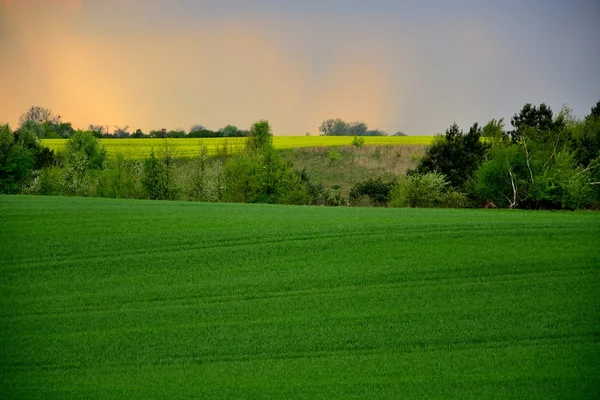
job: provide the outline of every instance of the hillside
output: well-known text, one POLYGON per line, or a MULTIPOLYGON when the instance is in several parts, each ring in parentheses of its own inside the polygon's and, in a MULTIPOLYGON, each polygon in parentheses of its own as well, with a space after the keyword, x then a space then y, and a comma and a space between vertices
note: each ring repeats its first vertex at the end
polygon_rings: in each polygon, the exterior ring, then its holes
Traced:
POLYGON ((282 151, 284 158, 292 163, 297 171, 305 170, 312 181, 320 183, 334 195, 338 193, 347 198, 350 189, 357 183, 372 179, 381 179, 385 182, 390 182, 405 174, 408 169, 416 167, 418 163, 418 159, 425 154, 426 145, 389 145, 383 146, 370 145, 359 148, 352 146, 300 148, 282 151), (337 153, 337 156, 331 156, 332 152, 337 153))
POLYGON ((192 203, 64 197, 0 196, 0 387, 3 399, 47 398, 303 398, 346 399, 351 397, 386 399, 411 398, 595 398, 599 397, 600 343, 600 269, 600 216, 596 213, 538 212, 471 210, 348 208, 192 203))

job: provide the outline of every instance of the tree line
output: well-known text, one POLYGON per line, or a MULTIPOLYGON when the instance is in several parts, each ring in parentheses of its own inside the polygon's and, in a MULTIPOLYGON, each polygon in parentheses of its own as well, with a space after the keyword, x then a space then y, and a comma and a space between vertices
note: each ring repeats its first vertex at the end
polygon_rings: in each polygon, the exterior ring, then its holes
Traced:
MULTIPOLYGON (((68 126, 50 113, 36 111, 35 119, 24 119, 19 129, 13 132, 8 125, 0 125, 0 193, 18 193, 182 200, 323 205, 356 205, 406 207, 487 207, 541 209, 600 209, 600 102, 583 118, 576 118, 570 109, 563 107, 557 115, 545 104, 535 105, 527 104, 511 118, 509 130, 505 126, 503 119, 493 120, 482 126, 475 122, 466 133, 453 123, 443 135, 438 135, 414 169, 390 182, 373 179, 356 184, 350 191, 348 198, 332 194, 321 183, 312 181, 306 170, 298 171, 273 148, 271 127, 267 121, 258 121, 248 130, 246 150, 234 154, 225 147, 215 156, 209 156, 206 148, 201 148, 197 156, 188 160, 179 159, 167 141, 143 160, 127 159, 120 155, 108 159, 96 135, 89 131, 75 131, 69 135, 65 152, 55 153, 40 144, 49 126, 53 129, 68 126)), ((200 127, 193 132, 204 132, 200 127)))
MULTIPOLYGON (((250 132, 231 124, 217 130, 211 130, 200 124, 195 124, 187 132, 181 128, 172 130, 160 129, 150 130, 147 134, 140 129, 130 132, 130 126, 114 126, 106 125, 90 124, 86 131, 98 138, 214 138, 223 137, 248 137, 250 132)), ((60 115, 54 113, 49 109, 38 106, 34 106, 21 115, 19 122, 19 130, 33 131, 39 139, 69 139, 76 131, 70 122, 62 122, 60 115)), ((318 129, 322 135, 329 136, 386 136, 387 132, 377 129, 371 130, 364 122, 354 122, 350 123, 338 118, 325 120, 318 129)), ((398 131, 393 136, 407 136, 403 133, 398 131)))

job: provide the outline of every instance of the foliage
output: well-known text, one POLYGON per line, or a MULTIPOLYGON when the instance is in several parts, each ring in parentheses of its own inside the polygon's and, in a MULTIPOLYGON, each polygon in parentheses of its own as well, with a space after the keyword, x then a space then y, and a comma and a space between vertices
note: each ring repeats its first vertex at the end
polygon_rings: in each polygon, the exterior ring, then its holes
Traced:
POLYGON ((509 137, 508 133, 504 129, 504 119, 500 118, 499 120, 493 119, 488 122, 481 130, 481 137, 487 139, 492 146, 499 145, 508 141, 509 137))
POLYGON ((360 148, 364 146, 365 142, 365 139, 362 137, 354 136, 353 140, 352 141, 352 145, 356 147, 356 148, 360 148))
POLYGON ((509 145, 494 149, 489 160, 486 161, 477 172, 476 187, 476 191, 481 198, 492 201, 499 207, 516 207, 525 199, 529 182, 527 170, 527 164, 525 154, 521 151, 517 145, 509 145))
POLYGON ((136 130, 131 136, 131 138, 145 138, 146 136, 142 130, 140 129, 136 129, 136 130))
POLYGON ((222 137, 240 137, 245 136, 236 126, 232 125, 227 125, 219 131, 222 135, 222 137))
POLYGON ((307 201, 307 195, 300 178, 294 171, 291 164, 283 161, 280 154, 273 148, 271 131, 268 121, 257 121, 251 128, 250 134, 246 143, 246 152, 234 155, 223 164, 226 186, 223 195, 224 200, 231 202, 303 204, 307 201))
POLYGON ((98 125, 90 124, 87 131, 92 132, 92 133, 94 137, 98 138, 102 138, 107 131, 103 125, 98 125))
POLYGON ((513 141, 517 143, 521 141, 526 130, 528 130, 528 136, 533 136, 539 139, 544 136, 555 134, 564 128, 564 119, 559 116, 556 118, 553 117, 553 113, 550 107, 543 103, 539 107, 533 106, 529 103, 526 103, 517 115, 516 113, 511 119, 511 124, 514 128, 509 133, 513 141))
POLYGON ((450 128, 446 130, 445 136, 438 136, 431 145, 415 170, 409 173, 414 173, 425 174, 431 172, 437 172, 445 176, 450 185, 458 190, 463 189, 465 185, 472 177, 482 163, 490 146, 481 140, 482 129, 476 122, 470 129, 468 133, 464 134, 455 123, 450 128))
POLYGON ((172 130, 168 132, 167 133, 166 137, 169 138, 184 138, 186 137, 186 133, 185 131, 181 129, 176 129, 178 130, 172 130))
POLYGON ((382 182, 380 178, 378 179, 370 179, 366 181, 355 184, 355 186, 351 188, 349 195, 349 201, 351 205, 364 205, 362 199, 365 198, 370 206, 386 206, 390 198, 390 193, 396 182, 386 183, 382 182))
POLYGON ((452 189, 444 176, 438 172, 427 172, 429 173, 407 175, 399 184, 394 186, 390 194, 390 200, 389 205, 393 207, 402 207, 433 208, 442 207, 446 208, 453 207, 464 207, 468 204, 466 196, 464 194, 452 189))
POLYGON ((9 125, 0 125, 0 193, 18 193, 21 189, 31 178, 35 160, 35 154, 24 137, 18 138, 14 135, 9 125))
POLYGON ((211 159, 208 154, 208 150, 205 146, 201 146, 198 156, 192 159, 182 167, 182 190, 185 199, 195 201, 216 202, 222 200, 225 187, 225 179, 221 161, 217 159, 211 159))
POLYGON ((100 197, 119 198, 128 198, 132 199, 144 197, 144 188, 142 184, 142 179, 144 175, 144 165, 143 161, 125 158, 122 154, 118 154, 113 158, 107 160, 105 167, 100 175, 95 194, 100 197))
POLYGON ((167 147, 160 158, 156 156, 152 149, 150 156, 144 160, 143 171, 142 184, 147 198, 154 200, 169 200, 175 198, 176 191, 173 178, 175 161, 173 155, 167 147))
POLYGON ((246 143, 247 150, 251 152, 271 151, 273 148, 273 139, 271 129, 269 124, 267 120, 262 120, 253 124, 250 130, 250 134, 246 143))
POLYGON ((194 124, 190 129, 190 133, 194 132, 198 132, 206 130, 205 126, 204 126, 200 124, 194 124))
POLYGON ((64 169, 57 166, 42 168, 34 179, 30 187, 27 188, 27 192, 31 194, 44 195, 50 195, 54 196, 66 194, 65 187, 65 173, 64 169))
POLYGON ((336 149, 333 148, 328 151, 327 155, 328 161, 329 159, 330 164, 342 159, 343 157, 341 153, 336 149))
POLYGON ((338 118, 336 119, 329 119, 323 122, 318 130, 325 136, 385 136, 386 132, 379 130, 369 130, 367 126, 364 122, 357 122, 349 123, 338 118))
POLYGON ((68 139, 66 146, 66 155, 68 163, 75 162, 79 164, 86 163, 86 168, 95 169, 100 169, 102 168, 106 158, 106 151, 100 143, 98 139, 88 132, 78 131, 68 139))
POLYGON ((37 106, 33 106, 20 116, 19 121, 19 127, 23 127, 26 123, 31 122, 40 125, 47 123, 56 124, 60 122, 60 116, 53 114, 51 110, 43 107, 37 106))
POLYGON ((303 189, 301 180, 293 170, 291 164, 284 162, 275 150, 260 152, 251 151, 233 156, 223 165, 226 182, 226 187, 224 193, 224 200, 231 202, 264 203, 304 204, 307 194, 303 189))

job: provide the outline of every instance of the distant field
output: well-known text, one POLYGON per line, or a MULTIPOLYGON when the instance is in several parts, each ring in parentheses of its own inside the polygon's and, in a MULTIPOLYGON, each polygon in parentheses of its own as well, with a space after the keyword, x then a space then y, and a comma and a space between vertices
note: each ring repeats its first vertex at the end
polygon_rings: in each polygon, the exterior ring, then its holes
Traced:
MULTIPOLYGON (((149 155, 152 149, 156 152, 160 151, 166 144, 180 157, 190 157, 198 154, 201 144, 207 147, 210 154, 216 154, 218 150, 226 147, 230 150, 235 151, 245 145, 245 138, 208 138, 204 139, 100 139, 101 143, 106 149, 109 156, 119 153, 129 157, 143 158, 149 155)), ((277 149, 287 149, 309 147, 340 146, 346 146, 351 145, 353 137, 319 136, 274 136, 274 144, 277 149)), ((434 137, 431 136, 418 136, 396 137, 365 137, 365 145, 428 145, 434 137)), ((41 142, 53 150, 62 150, 66 144, 66 139, 45 139, 41 142)))
POLYGON ((375 399, 600 398, 600 213, 304 207, 236 204, 209 204, 56 197, 0 196, 0 391, 2 399, 224 398, 323 399, 371 398, 375 399))

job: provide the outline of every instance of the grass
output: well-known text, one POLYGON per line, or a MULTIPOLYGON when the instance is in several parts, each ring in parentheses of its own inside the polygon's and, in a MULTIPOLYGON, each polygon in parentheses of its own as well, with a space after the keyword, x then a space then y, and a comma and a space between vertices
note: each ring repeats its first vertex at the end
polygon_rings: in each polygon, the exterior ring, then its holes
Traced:
POLYGON ((333 161, 328 155, 332 148, 324 147, 300 148, 282 151, 284 159, 291 161, 296 170, 306 169, 311 181, 321 183, 333 194, 338 193, 347 198, 350 190, 355 184, 370 179, 381 179, 385 182, 390 182, 405 174, 409 168, 415 168, 418 163, 418 159, 424 155, 427 145, 390 145, 384 146, 370 145, 359 148, 351 146, 341 146, 336 148, 341 157, 333 161))
MULTIPOLYGON (((225 148, 232 153, 245 146, 245 138, 219 138, 187 139, 100 139, 101 144, 105 147, 109 156, 120 153, 127 157, 143 158, 149 155, 152 149, 156 152, 167 144, 178 157, 190 157, 198 154, 201 144, 207 147, 209 154, 216 154, 225 148)), ((314 147, 347 146, 352 143, 353 137, 317 136, 273 136, 274 146, 280 150, 297 148, 314 147)), ((419 136, 391 137, 365 137, 365 145, 428 145, 434 137, 430 136, 419 136)), ((56 151, 63 150, 66 145, 66 139, 43 139, 42 144, 56 151)))
POLYGON ((0 391, 3 399, 100 398, 277 398, 336 399, 361 398, 394 399, 403 398, 597 398, 600 394, 600 213, 300 207, 234 204, 215 204, 21 196, 0 196, 0 391))

